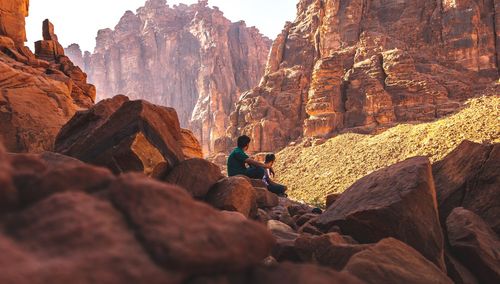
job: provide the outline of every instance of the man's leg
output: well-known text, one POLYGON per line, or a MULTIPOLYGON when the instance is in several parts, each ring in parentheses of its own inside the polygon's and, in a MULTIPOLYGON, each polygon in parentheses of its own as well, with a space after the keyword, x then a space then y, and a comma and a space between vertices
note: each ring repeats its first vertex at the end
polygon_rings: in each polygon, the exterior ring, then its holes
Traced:
POLYGON ((255 179, 263 179, 265 172, 264 168, 260 167, 251 167, 247 169, 245 175, 250 178, 255 179))

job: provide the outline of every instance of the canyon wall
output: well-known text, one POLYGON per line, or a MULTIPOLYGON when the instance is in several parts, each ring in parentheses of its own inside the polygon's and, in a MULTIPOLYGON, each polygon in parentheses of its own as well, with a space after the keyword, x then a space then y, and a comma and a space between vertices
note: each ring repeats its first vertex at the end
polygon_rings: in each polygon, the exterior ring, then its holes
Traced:
POLYGON ((177 110, 182 126, 190 128, 201 142, 206 154, 212 150, 214 140, 224 135, 229 124, 228 117, 241 93, 250 89, 258 83, 263 74, 271 42, 254 27, 247 27, 244 22, 231 23, 217 7, 209 8, 206 0, 189 6, 181 4, 170 7, 165 0, 149 0, 135 13, 127 11, 114 30, 106 29, 98 31, 95 53, 82 56, 78 46, 73 45, 66 49, 75 62, 81 62, 89 76, 89 80, 97 86, 98 99, 108 98, 118 94, 123 94, 133 99, 145 99, 156 104, 172 107, 177 110))
POLYGON ((0 1, 0 138, 9 152, 28 152, 37 153, 53 149, 53 143, 57 134, 62 126, 71 118, 76 111, 90 107, 95 99, 95 87, 87 83, 85 74, 66 57, 54 31, 54 27, 47 19, 43 23, 43 40, 35 42, 35 54, 23 44, 26 40, 25 18, 28 14, 29 0, 13 0, 11 1, 0 1))
POLYGON ((498 79, 498 72, 500 45, 500 3, 493 0, 424 0, 420 1, 404 0, 301 0, 297 6, 298 11, 296 21, 287 24, 272 46, 265 73, 260 85, 243 95, 231 117, 231 126, 226 133, 233 139, 242 134, 247 134, 254 138, 252 152, 274 151, 301 137, 328 137, 346 130, 364 133, 372 133, 400 122, 416 122, 429 121, 446 115, 456 110, 464 99, 498 79))

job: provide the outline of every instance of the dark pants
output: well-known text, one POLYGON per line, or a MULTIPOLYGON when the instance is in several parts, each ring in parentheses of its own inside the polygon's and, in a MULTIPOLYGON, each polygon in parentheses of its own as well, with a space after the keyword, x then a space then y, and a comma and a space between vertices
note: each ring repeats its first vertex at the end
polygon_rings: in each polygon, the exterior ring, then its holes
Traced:
POLYGON ((286 189, 286 187, 282 185, 278 184, 271 184, 273 185, 268 185, 268 190, 273 193, 277 195, 283 195, 285 193, 286 189))
POLYGON ((260 167, 251 167, 246 170, 245 175, 246 176, 252 179, 263 179, 265 172, 264 168, 260 167))

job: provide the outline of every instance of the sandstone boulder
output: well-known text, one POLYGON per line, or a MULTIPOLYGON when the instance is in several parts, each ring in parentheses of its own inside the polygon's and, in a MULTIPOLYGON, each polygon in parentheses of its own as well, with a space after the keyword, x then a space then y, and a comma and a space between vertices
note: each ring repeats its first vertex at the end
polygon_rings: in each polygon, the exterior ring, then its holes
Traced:
POLYGON ((389 238, 381 241, 375 245, 352 256, 343 271, 349 272, 367 283, 422 283, 446 283, 450 284, 453 283, 441 270, 411 247, 393 238, 389 238))
POLYGON ((257 196, 253 187, 247 179, 242 177, 237 176, 223 179, 214 185, 206 197, 206 201, 214 207, 222 210, 235 211, 239 212, 248 217, 254 216, 257 212, 257 196))
POLYGON ((320 236, 300 236, 295 242, 295 249, 300 257, 301 261, 320 264, 320 265, 329 267, 339 271, 342 270, 352 256, 373 246, 374 245, 360 245, 353 242, 348 238, 345 238, 337 233, 330 233, 320 236))
POLYGON ((202 158, 204 157, 201 144, 200 143, 191 131, 186 129, 181 129, 181 134, 182 138, 180 142, 181 144, 181 148, 185 158, 188 159, 198 158, 202 158))
POLYGON ((159 163, 166 162, 170 169, 185 159, 180 143, 182 138, 181 131, 175 110, 170 108, 156 106, 144 101, 128 101, 121 97, 106 102, 83 114, 76 115, 61 132, 56 141, 56 151, 79 159, 85 162, 107 167, 116 173, 131 171, 142 171, 149 175, 159 163), (118 107, 114 113, 110 112, 116 107, 118 107))
POLYGON ((276 206, 280 203, 279 202, 278 196, 271 192, 266 188, 258 187, 254 187, 254 189, 256 193, 256 199, 258 208, 271 208, 276 206))
POLYGON ((448 233, 448 239, 453 252, 475 275, 481 283, 498 283, 500 280, 500 241, 498 237, 484 221, 479 216, 468 210, 458 207, 453 210, 447 219, 446 225, 448 233))
POLYGON ((375 172, 359 180, 343 193, 339 199, 316 221, 317 225, 326 230, 335 225, 339 226, 343 233, 351 236, 361 243, 373 243, 388 237, 394 237, 410 245, 440 268, 445 270, 443 246, 443 237, 440 226, 437 209, 436 196, 430 163, 428 159, 423 157, 416 157, 375 172))
POLYGON ((498 201, 500 198, 500 145, 484 145, 475 143, 468 141, 464 141, 463 143, 442 160, 433 165, 433 171, 435 180, 441 220, 443 225, 451 211, 457 207, 463 207, 473 212, 478 215, 488 223, 499 236, 500 234, 500 205, 498 201))
POLYGON ((138 178, 137 174, 130 174, 120 177, 110 190, 111 198, 113 202, 123 213, 137 230, 137 235, 153 258, 165 268, 171 268, 192 274, 213 273, 220 273, 244 269, 260 262, 268 255, 274 242, 272 235, 260 224, 218 212, 207 205, 196 202, 182 189, 149 180, 138 178))
POLYGON ((164 180, 165 182, 177 185, 188 191, 193 197, 202 199, 207 195, 209 191, 223 176, 219 167, 218 166, 203 159, 196 158, 183 161, 178 165, 174 167, 164 180))
POLYGON ((4 252, 0 257, 0 283, 68 283, 72 282, 85 283, 105 282, 110 283, 131 283, 145 281, 149 283, 179 283, 179 277, 157 266, 136 240, 126 221, 110 203, 80 192, 67 192, 54 195, 23 211, 12 214, 2 222, 6 230, 0 234, 0 246, 4 252))

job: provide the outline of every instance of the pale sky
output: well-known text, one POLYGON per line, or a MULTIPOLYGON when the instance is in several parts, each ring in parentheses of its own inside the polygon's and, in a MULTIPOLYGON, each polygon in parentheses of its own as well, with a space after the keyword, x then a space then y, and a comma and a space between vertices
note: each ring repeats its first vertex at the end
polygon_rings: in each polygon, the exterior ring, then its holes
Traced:
MULTIPOLYGON (((28 41, 27 45, 33 49, 33 42, 42 39, 42 21, 48 17, 55 26, 55 31, 62 45, 66 47, 72 43, 78 43, 83 50, 93 51, 95 44, 95 38, 99 29, 108 28, 114 28, 126 10, 130 10, 135 13, 136 9, 144 5, 146 0, 30 0, 30 15, 26 20, 26 25, 28 41)), ((273 39, 281 32, 286 21, 293 21, 295 17, 297 0, 209 0, 209 6, 216 6, 232 21, 245 20, 248 26, 255 26, 265 35, 273 39)), ((170 6, 179 3, 192 4, 198 0, 166 0, 170 6)))

